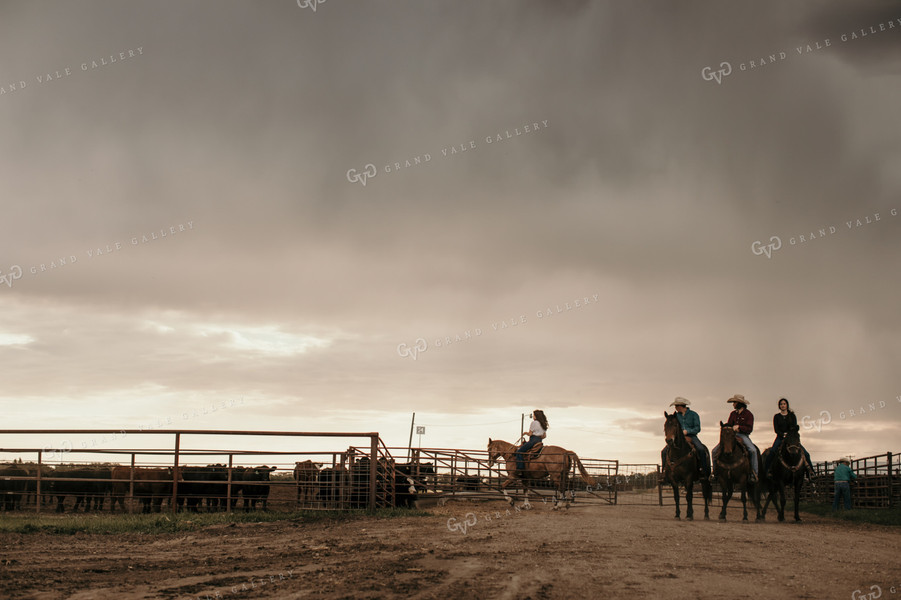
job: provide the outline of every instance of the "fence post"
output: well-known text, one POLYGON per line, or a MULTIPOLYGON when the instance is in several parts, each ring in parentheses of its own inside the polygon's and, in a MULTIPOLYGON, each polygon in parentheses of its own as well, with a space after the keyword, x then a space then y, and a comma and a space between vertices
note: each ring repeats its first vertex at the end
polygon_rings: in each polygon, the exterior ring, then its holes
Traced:
POLYGON ((890 509, 893 505, 893 481, 892 474, 893 460, 893 456, 891 452, 887 452, 888 479, 888 506, 890 509))
POLYGON ((132 453, 131 456, 130 472, 129 491, 129 506, 130 508, 129 513, 133 512, 135 507, 134 488, 135 457, 135 453, 132 453))
POLYGON ((171 508, 171 512, 176 513, 177 511, 177 485, 179 469, 179 459, 180 437, 180 433, 176 433, 175 436, 174 461, 173 474, 171 508))
POLYGON ((614 505, 617 505, 618 501, 618 476, 619 460, 616 460, 615 463, 614 486, 614 505))
POLYGON ((227 513, 231 513, 232 501, 232 485, 233 463, 233 455, 229 454, 227 485, 226 510, 227 513))
POLYGON ((36 512, 39 513, 42 500, 41 488, 42 456, 42 452, 39 450, 37 454, 36 494, 35 498, 36 502, 36 512))
POLYGON ((378 457, 377 456, 377 448, 378 436, 375 434, 371 435, 370 460, 369 471, 370 469, 369 509, 373 511, 376 507, 376 471, 378 457))
POLYGON ((658 494, 659 506, 663 506, 663 497, 662 488, 663 490, 660 474, 661 469, 661 465, 657 465, 657 480, 658 494))

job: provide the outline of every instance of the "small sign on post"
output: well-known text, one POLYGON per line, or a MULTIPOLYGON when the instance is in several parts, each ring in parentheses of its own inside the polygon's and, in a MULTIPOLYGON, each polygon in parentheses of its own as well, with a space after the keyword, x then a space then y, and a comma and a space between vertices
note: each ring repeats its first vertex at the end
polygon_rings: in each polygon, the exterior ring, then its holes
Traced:
POLYGON ((416 433, 417 435, 421 435, 425 434, 425 426, 416 426, 416 433))

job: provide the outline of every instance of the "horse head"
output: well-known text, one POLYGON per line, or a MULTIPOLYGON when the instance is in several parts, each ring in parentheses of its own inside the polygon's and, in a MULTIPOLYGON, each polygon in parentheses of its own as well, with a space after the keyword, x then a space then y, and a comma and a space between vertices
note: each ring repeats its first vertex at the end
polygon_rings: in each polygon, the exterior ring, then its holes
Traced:
POLYGON ((720 420, 721 433, 720 434, 720 441, 721 451, 726 454, 732 454, 735 448, 736 436, 732 426, 725 424, 720 420))
POLYGON ((677 446, 680 440, 684 440, 684 436, 678 420, 676 412, 669 414, 664 410, 665 421, 664 426, 664 432, 666 443, 669 445, 677 441, 677 446))
POLYGON ((799 427, 794 425, 785 436, 781 445, 780 449, 789 459, 794 460, 800 458, 802 452, 802 448, 800 440, 799 427))
POLYGON ((498 448, 497 440, 492 440, 490 437, 487 448, 489 454, 488 467, 491 468, 497 460, 501 454, 498 448))

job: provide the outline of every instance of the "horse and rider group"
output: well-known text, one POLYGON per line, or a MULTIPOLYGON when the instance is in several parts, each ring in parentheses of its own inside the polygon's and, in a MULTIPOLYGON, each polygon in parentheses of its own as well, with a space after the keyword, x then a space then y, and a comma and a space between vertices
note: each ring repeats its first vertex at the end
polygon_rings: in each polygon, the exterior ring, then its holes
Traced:
POLYGON ((757 510, 757 520, 764 519, 769 502, 773 501, 778 511, 779 521, 784 520, 785 486, 792 485, 795 491, 794 498, 795 521, 800 521, 798 506, 800 491, 805 475, 809 479, 814 474, 809 454, 801 444, 797 419, 786 398, 780 398, 777 404, 779 411, 773 416, 774 442, 762 455, 750 438, 754 425, 754 416, 748 408, 750 403, 743 395, 737 394, 726 400, 734 406, 726 423, 720 422, 720 439, 712 454, 712 462, 709 452, 698 436, 701 430, 700 417, 689 406, 689 400, 678 396, 670 405, 676 408, 673 414, 665 412, 664 432, 667 446, 661 452, 664 481, 672 486, 676 505, 676 519, 680 518, 678 486, 682 484, 686 490, 687 518, 693 519, 692 493, 694 481, 701 483, 705 506, 705 519, 709 517, 709 505, 711 498, 711 483, 719 482, 723 501, 720 520, 725 520, 727 505, 737 486, 741 488, 743 519, 747 520, 746 495, 750 495, 757 510), (760 507, 760 496, 769 492, 762 511, 760 507), (762 461, 763 467, 762 477, 758 469, 762 461))
MULTIPOLYGON (((661 453, 664 482, 672 486, 676 508, 676 518, 681 519, 679 484, 686 489, 686 519, 693 519, 693 488, 695 481, 701 484, 704 501, 704 517, 709 519, 709 505, 712 500, 712 483, 718 483, 722 492, 722 508, 719 518, 725 520, 728 502, 736 490, 740 490, 743 509, 743 519, 747 521, 747 497, 751 498, 757 511, 757 520, 763 520, 770 502, 777 508, 779 521, 783 521, 786 501, 785 489, 788 484, 794 488, 794 519, 799 522, 799 496, 806 475, 809 482, 814 474, 809 453, 800 443, 798 420, 785 397, 777 401, 778 411, 773 417, 774 441, 762 454, 750 438, 754 428, 754 416, 748 407, 751 403, 743 395, 737 394, 726 400, 734 406, 726 423, 720 422, 720 437, 711 454, 699 438, 701 424, 699 415, 691 409, 689 400, 678 396, 670 405, 676 408, 672 414, 664 411, 665 420, 664 429, 666 444, 661 453), (761 494, 767 498, 762 510, 760 505, 761 494)), ((595 483, 575 453, 560 447, 543 445, 549 425, 542 410, 533 410, 530 428, 522 434, 528 440, 520 446, 488 438, 489 468, 500 458, 504 459, 508 478, 500 487, 508 501, 513 503, 505 488, 516 480, 522 483, 528 504, 529 483, 549 476, 555 487, 554 509, 563 498, 567 485, 567 477, 572 465, 576 465, 583 481, 593 487, 595 483)))

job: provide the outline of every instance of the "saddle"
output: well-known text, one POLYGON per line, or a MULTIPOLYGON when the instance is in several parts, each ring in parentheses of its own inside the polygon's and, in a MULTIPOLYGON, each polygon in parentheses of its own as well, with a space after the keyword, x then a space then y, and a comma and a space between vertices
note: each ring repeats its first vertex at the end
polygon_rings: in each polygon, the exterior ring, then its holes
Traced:
POLYGON ((538 442, 528 451, 523 455, 527 463, 528 462, 536 458, 540 455, 541 451, 543 448, 543 442, 538 442))

